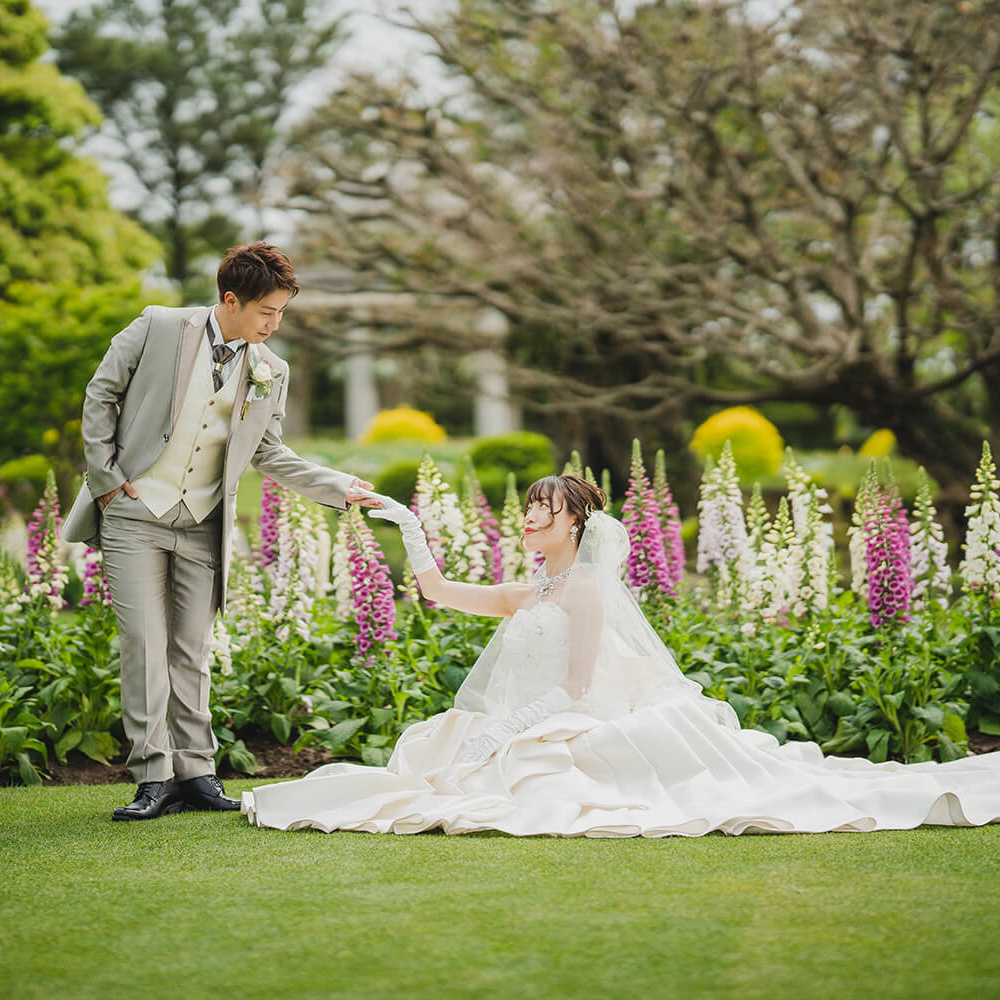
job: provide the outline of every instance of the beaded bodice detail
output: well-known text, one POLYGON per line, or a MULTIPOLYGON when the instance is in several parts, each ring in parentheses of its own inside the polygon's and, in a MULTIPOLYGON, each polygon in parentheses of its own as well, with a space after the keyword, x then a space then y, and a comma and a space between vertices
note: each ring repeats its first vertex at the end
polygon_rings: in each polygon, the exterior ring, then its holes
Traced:
POLYGON ((487 691, 487 701, 512 709, 528 704, 562 681, 568 672, 570 641, 570 620, 565 611, 553 602, 541 601, 531 607, 517 611, 506 624, 500 656, 491 676, 487 691))

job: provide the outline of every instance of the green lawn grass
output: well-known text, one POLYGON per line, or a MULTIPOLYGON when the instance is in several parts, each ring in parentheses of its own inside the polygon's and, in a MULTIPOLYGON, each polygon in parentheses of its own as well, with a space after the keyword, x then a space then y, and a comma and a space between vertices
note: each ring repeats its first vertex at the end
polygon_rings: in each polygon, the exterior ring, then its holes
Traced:
MULTIPOLYGON (((0 914, 0 996, 22 998, 640 997, 810 998, 872 996, 879 998, 997 997, 1000 993, 1000 950, 997 946, 996 886, 1000 883, 1000 827, 807 836, 639 840, 576 840, 296 833, 251 829, 240 815, 192 813, 136 824, 112 824, 109 811, 130 798, 130 786, 0 789, 0 914)), ((232 794, 252 782, 228 782, 232 794)))

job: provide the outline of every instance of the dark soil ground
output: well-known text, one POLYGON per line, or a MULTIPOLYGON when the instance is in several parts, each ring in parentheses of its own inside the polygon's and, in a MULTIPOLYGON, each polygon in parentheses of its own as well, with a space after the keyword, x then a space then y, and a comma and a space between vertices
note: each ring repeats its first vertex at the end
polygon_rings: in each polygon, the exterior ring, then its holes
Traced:
MULTIPOLYGON (((306 747, 296 753, 290 747, 263 736, 251 737, 242 736, 245 744, 255 757, 260 769, 253 777, 264 779, 302 776, 320 766, 336 759, 328 750, 306 747)), ((125 766, 125 753, 112 760, 110 766, 100 764, 75 751, 70 751, 65 765, 51 757, 47 769, 52 778, 44 784, 58 785, 131 783, 133 779, 125 766)), ((225 761, 219 772, 219 778, 248 777, 233 770, 225 761)))
MULTIPOLYGON (((329 751, 307 747, 295 753, 290 746, 281 745, 265 736, 244 737, 245 745, 254 755, 261 769, 254 777, 264 779, 301 776, 320 766, 336 759, 329 751)), ((132 778, 125 766, 125 754, 113 760, 110 766, 104 766, 74 751, 69 754, 65 766, 52 758, 47 769, 52 777, 44 783, 55 785, 132 783, 132 778)), ((969 749, 976 754, 1000 751, 1000 737, 972 731, 969 735, 969 749)), ((219 773, 220 778, 247 777, 224 764, 219 773)))

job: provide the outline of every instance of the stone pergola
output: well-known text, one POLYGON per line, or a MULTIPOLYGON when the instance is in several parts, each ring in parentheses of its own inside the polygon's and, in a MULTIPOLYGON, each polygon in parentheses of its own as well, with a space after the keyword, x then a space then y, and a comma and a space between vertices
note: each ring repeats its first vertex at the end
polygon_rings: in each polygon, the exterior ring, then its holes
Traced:
MULTIPOLYGON (((477 345, 469 353, 477 384, 477 392, 474 404, 474 432, 477 436, 507 433, 520 427, 519 413, 509 397, 504 343, 509 331, 508 319, 500 310, 483 306, 474 300, 437 296, 418 296, 411 293, 328 291, 307 286, 290 302, 289 315, 313 330, 334 323, 346 330, 345 338, 351 349, 345 359, 345 434, 352 439, 359 437, 380 408, 375 368, 379 339, 375 328, 386 326, 410 326, 420 323, 421 316, 429 317, 427 323, 459 333, 468 333, 475 344, 494 344, 486 348, 477 345)), ((294 399, 289 398, 285 426, 290 437, 302 433, 308 424, 302 407, 296 408, 294 399)))

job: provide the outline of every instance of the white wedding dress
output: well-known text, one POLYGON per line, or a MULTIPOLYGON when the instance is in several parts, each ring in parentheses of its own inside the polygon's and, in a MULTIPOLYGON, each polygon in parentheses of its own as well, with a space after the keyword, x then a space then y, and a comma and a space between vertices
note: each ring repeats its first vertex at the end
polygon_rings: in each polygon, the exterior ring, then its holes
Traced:
POLYGON ((462 748, 500 719, 549 691, 568 675, 573 621, 558 604, 542 600, 502 624, 458 693, 455 708, 410 727, 402 735, 385 769, 340 762, 324 766, 302 779, 259 787, 243 794, 243 812, 252 824, 288 830, 306 828, 404 834, 439 829, 450 834, 499 831, 514 835, 610 837, 809 832, 908 829, 924 824, 971 826, 1000 821, 1000 752, 946 763, 875 764, 863 759, 824 757, 816 743, 779 741, 764 732, 741 729, 729 705, 703 695, 697 684, 684 678, 620 581, 618 571, 627 549, 627 537, 614 518, 592 514, 581 542, 576 571, 590 573, 599 584, 605 617, 589 690, 573 707, 544 719, 518 735, 485 761, 458 763, 462 748))

